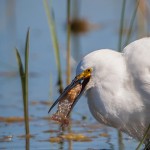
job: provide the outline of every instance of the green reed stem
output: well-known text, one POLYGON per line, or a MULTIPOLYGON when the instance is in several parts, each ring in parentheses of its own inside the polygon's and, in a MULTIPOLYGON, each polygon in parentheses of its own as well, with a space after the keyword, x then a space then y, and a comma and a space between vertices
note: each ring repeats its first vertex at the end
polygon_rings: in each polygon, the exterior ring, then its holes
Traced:
POLYGON ((71 78, 71 66, 70 59, 71 55, 70 44, 71 30, 70 25, 69 21, 70 23, 70 0, 67 0, 67 82, 66 80, 67 85, 70 84, 71 78))
POLYGON ((124 145, 123 141, 122 132, 118 130, 118 142, 119 150, 124 150, 124 145))
POLYGON ((139 150, 146 138, 150 130, 150 123, 146 131, 145 132, 145 133, 142 139, 136 149, 137 150, 139 150))
MULTIPOLYGON (((21 81, 22 91, 23 97, 23 101, 24 115, 24 119, 25 117, 26 112, 25 105, 25 91, 24 93, 25 89, 24 82, 25 84, 24 76, 25 78, 23 66, 19 52, 17 48, 16 49, 16 55, 18 64, 20 77, 21 81)), ((25 126, 26 126, 26 125, 25 124, 25 126)), ((27 131, 27 130, 26 129, 26 131, 27 131)))
POLYGON ((21 82, 22 87, 23 101, 24 114, 25 124, 25 129, 26 135, 29 135, 30 131, 29 130, 29 122, 28 107, 28 66, 29 50, 29 29, 28 29, 26 37, 25 52, 25 69, 23 68, 23 64, 19 53, 17 48, 16 51, 16 55, 18 63, 19 71, 21 82))
POLYGON ((56 27, 54 19, 54 14, 52 10, 51 5, 49 9, 48 5, 49 7, 48 2, 47 0, 43 0, 43 2, 46 13, 48 20, 48 22, 50 30, 52 41, 54 49, 55 57, 57 68, 58 74, 58 78, 59 92, 62 93, 63 89, 62 76, 62 72, 61 68, 60 57, 59 46, 56 32, 56 28, 54 27, 56 27))
POLYGON ((122 8, 121 15, 120 24, 119 37, 118 47, 118 51, 121 52, 122 50, 122 39, 123 33, 124 23, 125 9, 126 4, 126 0, 123 0, 122 4, 122 8))
MULTIPOLYGON (((67 0, 67 63, 66 61, 67 65, 67 69, 66 76, 67 74, 66 84, 69 85, 71 81, 71 64, 70 60, 71 56, 71 51, 70 47, 71 43, 70 45, 71 38, 71 34, 70 19, 70 11, 71 5, 70 7, 71 3, 71 0, 67 0)), ((68 127, 68 132, 71 132, 71 126, 72 128, 71 122, 68 127)), ((69 148, 73 147, 72 146, 72 142, 70 140, 69 142, 69 148)), ((69 118, 71 118, 71 114, 70 113, 69 118)))
POLYGON ((25 118, 26 126, 26 134, 29 134, 29 122, 28 107, 28 72, 29 58, 29 42, 30 38, 29 40, 30 34, 29 29, 28 29, 26 37, 25 52, 25 73, 24 71, 25 77, 24 78, 25 82, 24 80, 25 84, 24 82, 25 89, 24 94, 25 92, 24 96, 25 94, 24 100, 25 98, 24 102, 25 100, 25 110, 26 108, 25 113, 26 111, 25 115, 26 114, 25 118))
POLYGON ((130 40, 131 35, 133 27, 133 26, 135 19, 138 8, 140 0, 136 0, 136 6, 134 11, 130 22, 129 29, 125 43, 124 47, 125 46, 128 45, 128 44, 130 40))

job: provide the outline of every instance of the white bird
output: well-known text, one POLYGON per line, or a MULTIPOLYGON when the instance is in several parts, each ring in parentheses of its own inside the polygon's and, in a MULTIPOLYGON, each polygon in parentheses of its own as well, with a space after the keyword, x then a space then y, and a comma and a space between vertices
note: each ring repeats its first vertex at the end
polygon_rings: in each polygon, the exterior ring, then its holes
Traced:
POLYGON ((142 138, 145 131, 150 123, 150 38, 144 38, 133 42, 124 48, 123 53, 117 52, 113 50, 107 49, 103 49, 94 51, 85 56, 77 66, 76 77, 68 88, 71 89, 76 82, 82 80, 82 88, 85 92, 87 96, 89 108, 93 116, 101 123, 118 129, 126 133, 135 138, 140 139, 142 138))

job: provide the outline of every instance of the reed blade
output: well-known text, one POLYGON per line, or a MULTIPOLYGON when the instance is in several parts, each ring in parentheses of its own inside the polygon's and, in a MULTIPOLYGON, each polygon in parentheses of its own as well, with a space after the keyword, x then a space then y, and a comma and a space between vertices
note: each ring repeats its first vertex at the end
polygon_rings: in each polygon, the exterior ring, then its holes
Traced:
POLYGON ((70 59, 71 55, 70 44, 71 30, 69 20, 70 22, 70 0, 67 0, 67 82, 66 80, 67 85, 69 85, 71 80, 71 66, 70 59))
POLYGON ((54 27, 56 27, 54 19, 54 13, 50 4, 50 7, 48 7, 49 5, 47 0, 43 0, 43 2, 46 13, 48 19, 48 23, 50 30, 52 41, 53 46, 54 50, 56 63, 57 67, 58 74, 58 78, 59 92, 62 93, 63 89, 62 76, 62 72, 60 60, 60 56, 59 47, 58 40, 56 32, 56 28, 54 27))
MULTIPOLYGON (((140 148, 145 140, 150 130, 150 123, 146 131, 145 132, 145 133, 142 139, 136 149, 136 150, 140 150, 140 148)), ((146 150, 146 149, 145 148, 145 150, 146 150)))
POLYGON ((24 93, 25 89, 24 88, 24 80, 25 82, 24 78, 25 74, 24 76, 24 70, 23 65, 21 59, 21 57, 17 48, 15 49, 16 51, 16 56, 19 70, 19 73, 21 81, 22 91, 23 97, 23 101, 24 115, 24 119, 25 117, 25 106, 24 108, 25 104, 25 101, 24 96, 25 98, 24 93))
POLYGON ((24 83, 24 87, 25 85, 24 89, 25 91, 24 92, 25 98, 24 96, 25 102, 25 112, 26 118, 25 116, 26 128, 26 134, 29 134, 29 122, 28 107, 28 74, 29 70, 28 72, 29 58, 29 39, 30 41, 29 37, 30 33, 29 29, 28 29, 26 37, 25 50, 25 76, 24 81, 25 79, 24 83))
POLYGON ((24 70, 23 66, 19 52, 17 48, 15 50, 16 52, 16 56, 19 69, 19 73, 21 78, 21 82, 24 80, 22 80, 24 76, 24 71, 22 70, 24 70))
POLYGON ((26 37, 25 50, 25 67, 23 67, 23 63, 22 62, 21 57, 17 48, 16 49, 16 55, 18 64, 20 77, 21 81, 22 90, 23 100, 24 115, 25 123, 25 129, 26 135, 29 135, 30 134, 29 127, 29 122, 28 107, 28 68, 29 52, 29 29, 28 29, 26 37))
POLYGON ((126 4, 126 0, 123 0, 122 5, 121 15, 120 24, 119 37, 118 47, 118 51, 121 52, 122 50, 122 43, 123 33, 124 23, 125 9, 126 4))
POLYGON ((124 47, 129 44, 129 42, 130 40, 133 27, 133 26, 137 12, 140 0, 136 0, 136 5, 131 19, 129 27, 129 31, 128 31, 126 39, 124 46, 124 47))

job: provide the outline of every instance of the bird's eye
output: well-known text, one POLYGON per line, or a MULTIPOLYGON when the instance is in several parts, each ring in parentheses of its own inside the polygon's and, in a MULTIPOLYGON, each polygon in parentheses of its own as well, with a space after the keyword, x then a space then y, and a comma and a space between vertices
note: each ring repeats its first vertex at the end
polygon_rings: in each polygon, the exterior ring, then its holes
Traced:
POLYGON ((89 69, 86 71, 90 72, 92 70, 89 69))

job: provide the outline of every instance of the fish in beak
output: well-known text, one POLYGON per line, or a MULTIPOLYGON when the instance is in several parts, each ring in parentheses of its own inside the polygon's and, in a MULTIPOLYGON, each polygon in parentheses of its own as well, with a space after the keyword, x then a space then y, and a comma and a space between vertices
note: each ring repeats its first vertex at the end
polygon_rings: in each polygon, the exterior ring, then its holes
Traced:
POLYGON ((56 113, 51 116, 51 119, 55 121, 56 121, 62 125, 60 126, 68 126, 69 122, 69 121, 68 117, 73 108, 83 93, 88 82, 89 82, 91 75, 92 70, 93 69, 89 68, 85 70, 80 74, 78 75, 72 80, 71 84, 66 87, 63 92, 54 103, 53 103, 48 112, 49 113, 58 102, 58 107, 56 113))

